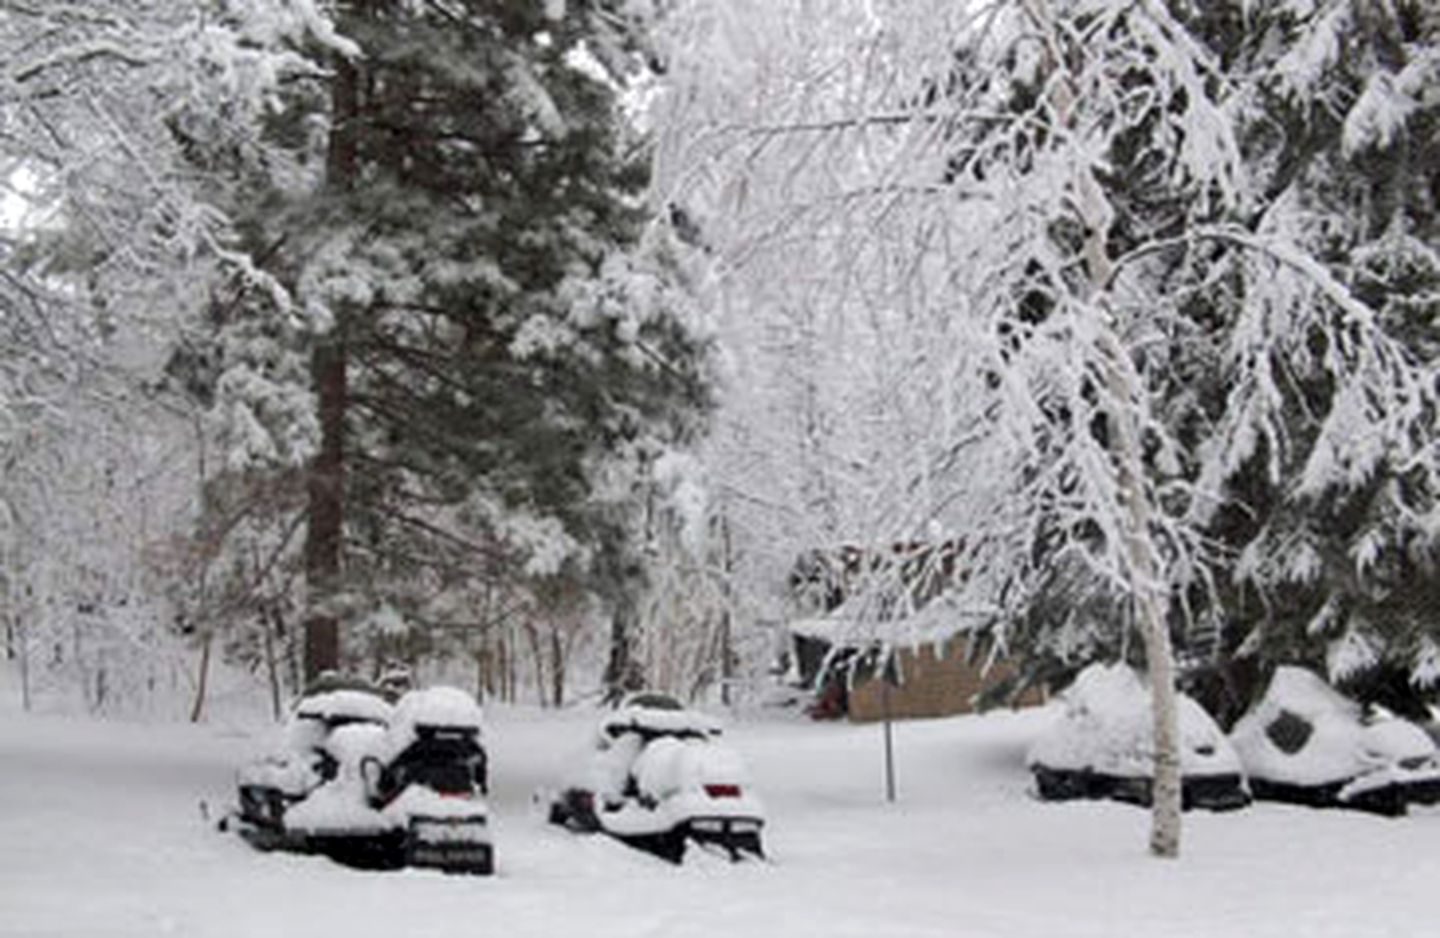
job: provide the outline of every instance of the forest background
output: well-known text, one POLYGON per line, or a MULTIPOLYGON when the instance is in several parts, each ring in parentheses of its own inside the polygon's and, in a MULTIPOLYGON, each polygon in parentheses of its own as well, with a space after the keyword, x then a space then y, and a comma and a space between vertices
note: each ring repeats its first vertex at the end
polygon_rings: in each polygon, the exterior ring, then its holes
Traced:
POLYGON ((397 664, 466 683, 484 696, 557 704, 645 684, 693 698, 758 698, 788 619, 830 609, 849 639, 891 647, 964 632, 1021 664, 1024 680, 1054 680, 1092 660, 1140 656, 1135 624, 1176 643, 1183 673, 1224 720, 1242 710, 1258 676, 1277 663, 1305 663, 1370 699, 1413 710, 1437 683, 1437 324, 1440 301, 1440 12, 1420 0, 886 2, 730 0, 355 0, 2 0, 0 21, 0 177, 6 190, 0 268, 0 613, 26 705, 110 713, 203 712, 215 672, 253 674, 278 714, 308 675, 338 665, 374 676, 397 664), (873 559, 846 573, 845 550, 873 559))

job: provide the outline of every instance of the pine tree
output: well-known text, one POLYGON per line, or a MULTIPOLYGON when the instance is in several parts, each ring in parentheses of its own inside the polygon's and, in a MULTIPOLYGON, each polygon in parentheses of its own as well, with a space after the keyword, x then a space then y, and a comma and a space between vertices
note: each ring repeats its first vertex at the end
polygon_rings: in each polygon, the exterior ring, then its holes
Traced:
POLYGON ((1437 482, 1434 454, 1437 290, 1440 286, 1440 229, 1436 220, 1440 103, 1429 90, 1440 76, 1440 36, 1430 4, 1196 4, 1187 12, 1199 37, 1226 55, 1228 79, 1243 90, 1237 120, 1255 192, 1243 224, 1259 240, 1288 243, 1314 264, 1309 287, 1285 276, 1269 286, 1232 259, 1215 265, 1226 299, 1197 305, 1196 312, 1228 320, 1235 306, 1268 307, 1266 328, 1289 330, 1275 356, 1258 368, 1216 342, 1194 373, 1208 373, 1189 419, 1223 430, 1201 461, 1203 479, 1222 485, 1227 499, 1212 512, 1210 532, 1230 551, 1222 603, 1228 650, 1242 671, 1300 662, 1337 679, 1367 683, 1393 707, 1411 709, 1436 680, 1433 577, 1437 482))
POLYGON ((324 186, 305 199, 278 199, 259 228, 281 245, 270 265, 301 307, 332 323, 312 351, 311 383, 317 398, 320 443, 310 474, 306 564, 308 589, 307 672, 339 665, 338 626, 384 600, 420 618, 425 597, 477 576, 574 575, 619 602, 634 590, 632 563, 615 561, 629 535, 627 511, 596 494, 607 468, 627 459, 641 472, 646 452, 689 433, 705 398, 696 367, 701 347, 676 312, 679 301, 661 247, 643 245, 645 165, 616 102, 623 75, 609 70, 632 61, 639 47, 609 4, 455 3, 420 5, 377 0, 344 7, 335 24, 360 52, 331 55, 328 96, 295 103, 318 111, 328 125, 324 186))

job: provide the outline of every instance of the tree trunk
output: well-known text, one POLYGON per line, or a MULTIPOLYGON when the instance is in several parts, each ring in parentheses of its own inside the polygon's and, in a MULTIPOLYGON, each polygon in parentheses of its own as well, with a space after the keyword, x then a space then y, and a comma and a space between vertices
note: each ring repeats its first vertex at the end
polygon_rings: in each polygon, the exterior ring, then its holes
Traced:
POLYGON ((552 705, 557 709, 563 706, 566 674, 566 653, 562 640, 561 631, 558 626, 552 625, 549 633, 551 657, 551 668, 550 675, 551 679, 552 705))
MULTIPOLYGON (((1151 506, 1147 495, 1136 413, 1144 393, 1103 301, 1115 273, 1106 245, 1113 213, 1092 167, 1078 166, 1075 188, 1079 196, 1076 208, 1087 229, 1083 251, 1093 310, 1104 319, 1098 325, 1100 353, 1107 359, 1105 381, 1114 405, 1109 415, 1110 449, 1117 468, 1119 496, 1124 510, 1125 548, 1130 576, 1129 584, 1145 649, 1152 693, 1155 763, 1152 798, 1151 854, 1159 857, 1178 858, 1181 833, 1181 797, 1178 718, 1174 686, 1173 657, 1166 618, 1166 602, 1157 579, 1158 567, 1150 528, 1151 506)), ((1062 74, 1051 85, 1050 93, 1059 123, 1069 126, 1080 90, 1074 65, 1067 64, 1047 0, 1025 0, 1025 6, 1043 34, 1049 66, 1062 74)))
MULTIPOLYGON (((1143 639, 1151 688, 1154 731, 1154 769, 1150 850, 1153 855, 1166 858, 1179 857, 1182 803, 1178 717, 1166 599, 1158 579, 1158 565, 1150 531, 1151 507, 1145 487, 1144 469, 1136 416, 1144 391, 1111 321, 1101 325, 1100 350, 1107 360, 1105 380, 1114 404, 1109 418, 1110 447, 1118 469, 1118 492, 1125 511, 1125 546, 1138 625, 1143 639)), ((1113 272, 1103 242, 1107 225, 1095 223, 1087 240, 1087 267, 1097 292, 1109 284, 1113 272)), ((1104 199, 1093 173, 1087 172, 1081 181, 1082 213, 1088 222, 1105 216, 1099 200, 1104 199)))
POLYGON ((544 650, 538 629, 534 623, 527 621, 522 626, 530 648, 532 657, 536 692, 539 704, 543 707, 547 704, 548 700, 546 689, 544 659, 544 650))
POLYGON ((509 666, 508 651, 505 637, 502 635, 496 639, 494 668, 495 692, 500 701, 511 701, 508 689, 508 670, 509 666))
POLYGON ((103 654, 96 669, 95 686, 95 702, 93 710, 97 714, 103 711, 108 698, 108 691, 109 687, 107 671, 103 654))
POLYGON ((189 717, 190 723, 198 723, 202 717, 208 689, 208 677, 210 669, 213 639, 213 633, 207 631, 204 636, 201 648, 201 656, 199 664, 195 695, 189 717))
POLYGON ((722 705, 729 707, 732 703, 732 684, 734 676, 733 625, 733 595, 732 586, 733 566, 731 533, 727 514, 722 513, 720 518, 723 580, 722 587, 723 606, 721 612, 720 635, 720 695, 722 705))
POLYGON ((605 703, 618 703, 626 694, 644 688, 644 670, 635 659, 633 649, 633 627, 635 620, 633 604, 626 598, 618 602, 612 620, 609 655, 603 679, 605 687, 605 703))
POLYGON ((29 712, 32 708, 32 696, 30 676, 30 662, 28 632, 25 625, 17 621, 16 628, 18 647, 18 657, 20 678, 22 711, 29 712))
MULTIPOLYGON (((307 684, 326 670, 337 670, 340 662, 339 620, 333 602, 341 579, 344 517, 344 435, 348 392, 344 310, 335 308, 332 331, 312 352, 312 379, 318 400, 321 443, 311 468, 308 486, 308 525, 305 552, 308 610, 305 626, 304 674, 307 684)), ((327 151, 327 186, 335 196, 352 192, 356 175, 359 102, 359 76, 355 65, 337 56, 331 88, 332 122, 327 151)))
POLYGON ((344 514, 343 486, 344 482, 343 445, 346 398, 346 354, 338 339, 333 338, 313 351, 312 373, 318 395, 321 431, 321 445, 312 465, 308 486, 308 525, 305 549, 308 613, 305 624, 304 649, 304 677, 307 685, 325 671, 338 669, 340 656, 338 615, 333 602, 339 588, 344 514))
POLYGON ((279 669, 275 646, 275 627, 274 620, 279 617, 278 611, 273 614, 265 606, 261 610, 263 646, 269 692, 272 709, 272 718, 278 722, 282 715, 282 707, 279 669))
MULTIPOLYGON (((1144 393, 1127 353, 1109 320, 1101 324, 1100 351, 1107 361, 1105 380, 1114 405, 1109 415, 1110 448, 1118 470, 1118 491, 1125 513, 1125 547, 1137 620, 1144 644, 1152 698, 1155 767, 1152 789, 1152 824, 1149 849, 1156 857, 1179 857, 1182 803, 1178 718, 1171 643, 1167 618, 1167 599, 1158 580, 1158 566, 1150 526, 1152 508, 1147 491, 1136 414, 1144 393)), ((1097 293, 1108 285, 1113 272, 1103 242, 1108 225, 1096 224, 1087 240, 1087 266, 1097 293)), ((1087 171, 1081 182, 1082 213, 1088 222, 1105 216, 1099 202, 1104 198, 1094 174, 1087 171)))
POLYGON ((1133 411, 1123 403, 1133 400, 1134 374, 1119 357, 1126 354, 1112 334, 1105 335, 1111 365, 1107 379, 1112 394, 1121 402, 1110 422, 1113 433, 1112 448, 1119 467, 1120 495, 1127 512, 1126 548, 1132 580, 1131 584, 1139 628, 1143 639, 1151 688, 1155 758, 1150 851, 1158 857, 1177 858, 1180 846, 1182 797, 1180 769, 1178 714, 1173 667, 1173 656, 1166 613, 1165 597, 1161 594, 1154 548, 1149 531, 1151 509, 1144 487, 1143 467, 1133 411))

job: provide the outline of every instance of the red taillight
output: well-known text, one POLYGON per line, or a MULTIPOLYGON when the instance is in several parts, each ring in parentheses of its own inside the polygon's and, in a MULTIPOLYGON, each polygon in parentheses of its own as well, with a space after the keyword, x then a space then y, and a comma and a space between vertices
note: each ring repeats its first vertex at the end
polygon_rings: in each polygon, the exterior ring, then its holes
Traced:
POLYGON ((708 796, 714 798, 737 798, 741 796, 741 790, 740 786, 732 784, 706 784, 704 789, 708 796))
POLYGON ((458 791, 439 791, 438 793, 441 797, 468 800, 472 799, 472 792, 468 790, 462 790, 458 791))

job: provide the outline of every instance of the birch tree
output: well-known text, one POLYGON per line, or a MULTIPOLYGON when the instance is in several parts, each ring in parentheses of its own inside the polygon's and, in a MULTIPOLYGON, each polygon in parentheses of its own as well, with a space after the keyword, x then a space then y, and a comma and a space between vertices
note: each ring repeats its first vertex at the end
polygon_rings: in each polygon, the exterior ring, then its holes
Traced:
MULTIPOLYGON (((1348 243, 1329 238, 1356 203, 1314 211, 1324 192, 1352 192, 1379 212, 1380 203, 1313 158, 1326 148, 1320 127, 1353 103, 1351 156, 1430 134, 1420 76, 1430 74, 1420 6, 1384 12, 1365 4, 1236 4, 1029 0, 983 4, 811 4, 764 11, 702 3, 678 33, 666 179, 708 226, 718 259, 715 309, 746 308, 756 331, 787 320, 786 294, 805 286, 848 352, 821 365, 834 383, 824 402, 845 429, 829 440, 853 486, 841 501, 865 511, 848 529, 869 545, 959 532, 965 573, 949 596, 904 619, 867 627, 889 641, 914 640, 927 618, 963 616, 987 625, 999 644, 1030 657, 1119 653, 1130 621, 1144 635, 1156 716, 1155 854, 1179 852, 1179 792, 1169 639, 1206 612, 1224 615, 1236 578, 1253 578, 1259 548, 1216 536, 1216 516, 1270 512, 1275 526, 1312 511, 1317 499, 1349 498, 1393 478, 1390 517, 1429 518, 1435 411, 1431 353, 1397 331, 1362 288, 1348 243), (1304 76, 1332 76, 1331 113, 1299 111, 1304 76), (1367 22, 1387 55, 1347 52, 1363 45, 1348 38, 1367 22), (1259 465, 1273 495, 1258 503, 1247 480, 1259 465), (684 51, 722 49, 685 66, 684 51)), ((765 383, 751 380, 726 405, 782 412, 759 432, 773 432, 800 409, 795 398, 755 397, 765 383)), ((816 521, 794 489, 750 489, 816 521)), ((1433 538, 1415 523, 1403 543, 1418 558, 1433 538)), ((776 357, 792 373, 815 361, 813 344, 798 358, 776 357)))
MULTIPOLYGON (((7 464, 0 499, 14 523, 3 532, 16 537, 9 559, 39 549, 52 574, 29 580, 30 608, 79 626, 76 593, 94 593, 86 579, 112 584, 77 602, 100 611, 85 614, 104 640, 104 615, 122 605, 153 634, 169 629, 162 588, 141 574, 149 545, 192 523, 193 489, 150 461, 178 440, 192 441, 190 420, 169 410, 166 369, 173 349, 207 310, 210 290, 219 280, 265 282, 250 258, 237 248, 222 197, 240 174, 256 172, 273 157, 259 133, 279 84, 309 70, 295 48, 330 36, 323 17, 310 2, 167 3, 61 0, 51 3, 5 3, 0 12, 0 174, 21 210, 0 229, 0 449, 7 464), (38 538, 33 527, 49 516, 66 522, 38 538)), ((256 426, 253 397, 234 401, 242 425, 256 426)), ((192 463, 182 446, 166 470, 192 463)), ((258 375, 243 387, 268 393, 258 375)))

